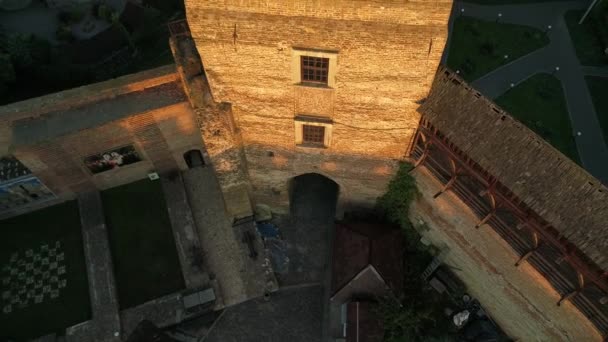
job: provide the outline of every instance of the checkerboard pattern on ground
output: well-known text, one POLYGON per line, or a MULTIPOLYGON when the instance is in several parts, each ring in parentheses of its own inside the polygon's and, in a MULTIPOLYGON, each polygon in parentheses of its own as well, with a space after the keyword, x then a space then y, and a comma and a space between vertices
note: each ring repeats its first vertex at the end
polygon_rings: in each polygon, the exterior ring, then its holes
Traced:
POLYGON ((23 252, 12 253, 8 262, 2 268, 2 287, 2 314, 9 314, 13 311, 60 297, 60 291, 66 287, 66 276, 65 255, 60 244, 57 240, 54 244, 43 244, 37 249, 29 249, 23 252))

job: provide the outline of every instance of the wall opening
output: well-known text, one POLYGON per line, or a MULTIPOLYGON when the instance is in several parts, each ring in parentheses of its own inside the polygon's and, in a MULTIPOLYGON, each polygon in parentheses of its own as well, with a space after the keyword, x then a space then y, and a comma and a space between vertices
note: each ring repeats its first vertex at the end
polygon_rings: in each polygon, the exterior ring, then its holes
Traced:
POLYGON ((336 208, 340 187, 336 182, 329 178, 320 174, 314 173, 308 173, 294 177, 290 181, 289 187, 290 209, 292 216, 313 220, 319 219, 323 219, 333 220, 336 212, 336 208))
POLYGON ((204 159, 202 154, 200 150, 190 150, 186 152, 183 156, 186 163, 189 169, 190 168, 201 167, 205 165, 204 159))

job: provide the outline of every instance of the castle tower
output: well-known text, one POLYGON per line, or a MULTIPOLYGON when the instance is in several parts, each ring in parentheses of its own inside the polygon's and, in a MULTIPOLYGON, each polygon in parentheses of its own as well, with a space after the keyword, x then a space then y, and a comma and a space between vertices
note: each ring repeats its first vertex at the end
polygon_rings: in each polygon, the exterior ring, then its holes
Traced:
MULTIPOLYGON (((249 1, 229 0, 200 1, 186 0, 187 20, 207 77, 214 102, 230 104, 244 157, 249 182, 248 190, 253 202, 270 204, 275 209, 288 209, 290 179, 301 174, 318 173, 334 180, 340 186, 338 212, 352 205, 370 206, 384 192, 397 164, 408 151, 420 118, 416 110, 427 95, 447 39, 447 27, 452 1, 358 0, 253 0, 249 1)), ((229 188, 225 181, 221 187, 229 188)))

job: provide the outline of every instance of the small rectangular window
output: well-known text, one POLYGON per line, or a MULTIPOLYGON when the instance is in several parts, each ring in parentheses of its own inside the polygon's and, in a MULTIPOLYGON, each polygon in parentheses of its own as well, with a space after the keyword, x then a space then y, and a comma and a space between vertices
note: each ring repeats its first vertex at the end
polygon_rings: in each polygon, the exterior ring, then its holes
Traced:
POLYGON ((305 56, 301 56, 301 81, 303 82, 318 83, 327 85, 328 83, 329 58, 315 57, 305 56))
POLYGON ((322 145, 324 144, 325 134, 325 127, 323 126, 303 125, 302 139, 303 143, 307 144, 322 145))

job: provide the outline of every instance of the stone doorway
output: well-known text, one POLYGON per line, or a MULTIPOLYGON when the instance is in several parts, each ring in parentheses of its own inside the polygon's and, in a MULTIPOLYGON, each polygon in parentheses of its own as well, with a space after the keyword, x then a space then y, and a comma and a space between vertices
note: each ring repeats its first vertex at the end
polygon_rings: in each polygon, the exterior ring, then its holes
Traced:
POLYGON ((323 175, 316 173, 307 173, 295 177, 290 180, 289 188, 290 206, 290 213, 293 218, 300 219, 307 221, 333 221, 336 212, 336 208, 340 187, 335 181, 323 175))

